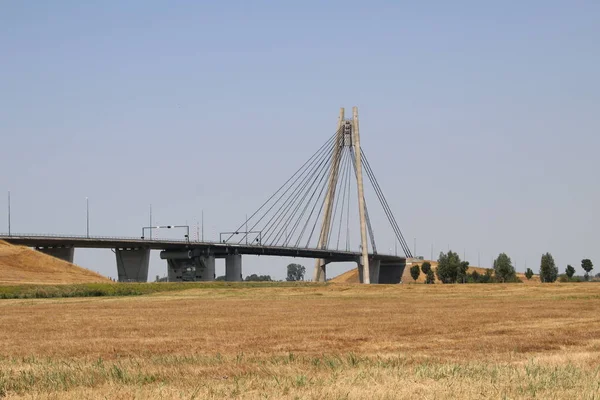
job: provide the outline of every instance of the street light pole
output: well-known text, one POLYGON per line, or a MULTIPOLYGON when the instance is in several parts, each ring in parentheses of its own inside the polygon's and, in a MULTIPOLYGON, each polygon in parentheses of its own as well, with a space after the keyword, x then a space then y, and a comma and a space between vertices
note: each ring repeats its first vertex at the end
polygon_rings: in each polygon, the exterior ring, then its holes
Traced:
POLYGON ((8 235, 11 236, 11 194, 9 189, 8 194, 8 235))
POLYGON ((86 235, 89 239, 89 199, 90 198, 86 197, 86 235))
POLYGON ((417 257, 416 250, 416 236, 414 239, 414 252, 413 257, 417 258, 415 257, 417 257))

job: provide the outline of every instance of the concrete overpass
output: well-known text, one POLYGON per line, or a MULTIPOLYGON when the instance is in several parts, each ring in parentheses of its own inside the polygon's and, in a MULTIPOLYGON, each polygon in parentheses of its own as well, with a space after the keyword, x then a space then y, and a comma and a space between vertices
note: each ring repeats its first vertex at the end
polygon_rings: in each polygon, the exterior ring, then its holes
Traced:
MULTIPOLYGON (((74 261, 74 252, 76 248, 84 248, 113 249, 116 259, 119 281, 147 281, 150 250, 161 250, 160 256, 167 261, 169 281, 189 280, 210 281, 215 280, 215 259, 220 258, 225 259, 226 281, 242 281, 242 255, 293 257, 323 260, 325 264, 336 262, 356 262, 360 271, 362 252, 343 251, 326 249, 206 242, 198 242, 183 240, 146 239, 122 237, 101 237, 38 235, 0 234, 0 239, 12 244, 22 245, 34 248, 44 253, 70 262, 74 261)), ((369 259, 372 266, 369 273, 371 283, 399 283, 407 258, 390 255, 378 254, 369 254, 369 259)))

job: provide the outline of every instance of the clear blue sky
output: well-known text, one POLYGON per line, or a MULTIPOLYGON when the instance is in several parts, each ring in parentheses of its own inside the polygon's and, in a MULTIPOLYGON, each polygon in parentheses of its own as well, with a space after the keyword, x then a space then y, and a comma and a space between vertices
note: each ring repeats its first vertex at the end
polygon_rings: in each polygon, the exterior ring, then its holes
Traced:
MULTIPOLYGON (((538 272, 541 253, 551 251, 561 271, 571 262, 581 274, 580 259, 591 258, 600 272, 600 197, 598 155, 600 144, 600 3, 596 1, 445 1, 241 2, 173 1, 33 2, 20 1, 0 4, 0 190, 11 190, 13 231, 85 233, 85 198, 90 197, 92 234, 137 236, 148 220, 148 204, 153 203, 156 224, 192 223, 204 209, 206 237, 216 239, 219 231, 234 229, 334 132, 339 107, 359 106, 362 142, 409 244, 417 237, 417 253, 428 256, 451 247, 476 265, 479 252, 484 267, 501 251, 507 252, 521 271, 528 265, 538 272)), ((116 277, 114 255, 108 250, 77 250, 75 262, 116 277)), ((246 259, 243 274, 267 273, 282 279, 288 259, 246 259)), ((373 217, 380 249, 394 247, 391 233, 381 215, 373 217)), ((166 265, 153 253, 150 276, 166 273, 166 265)), ((0 230, 6 231, 6 212, 0 215, 0 230)), ((5 210, 7 199, 2 195, 0 205, 5 210)))

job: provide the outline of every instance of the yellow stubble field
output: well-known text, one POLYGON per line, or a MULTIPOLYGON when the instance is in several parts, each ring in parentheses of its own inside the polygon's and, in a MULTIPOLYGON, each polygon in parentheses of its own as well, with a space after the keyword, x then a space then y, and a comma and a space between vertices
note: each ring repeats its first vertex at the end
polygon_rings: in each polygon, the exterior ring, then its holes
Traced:
POLYGON ((0 300, 0 398, 47 399, 144 399, 148 398, 177 399, 398 399, 477 399, 481 398, 600 399, 600 283, 581 284, 377 285, 366 286, 337 284, 291 287, 199 288, 135 297, 0 300))

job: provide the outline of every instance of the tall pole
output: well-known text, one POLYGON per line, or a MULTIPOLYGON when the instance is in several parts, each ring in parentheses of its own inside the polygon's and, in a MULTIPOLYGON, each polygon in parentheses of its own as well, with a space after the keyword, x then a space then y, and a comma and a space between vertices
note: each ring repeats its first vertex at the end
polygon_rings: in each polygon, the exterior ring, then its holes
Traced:
POLYGON ((245 227, 246 231, 245 235, 246 241, 246 246, 248 243, 248 217, 246 213, 246 220, 245 227))
POLYGON ((204 241, 204 214, 202 209, 201 218, 201 229, 202 227, 201 235, 201 239, 203 243, 204 241))
POLYGON ((417 257, 416 246, 416 237, 414 237, 413 255, 415 257, 417 257))
POLYGON ((8 235, 11 236, 11 193, 9 189, 8 194, 8 235))
POLYGON ((90 198, 86 197, 86 235, 89 239, 89 199, 90 198))
POLYGON ((152 204, 150 204, 149 209, 149 228, 150 226, 149 233, 149 237, 151 241, 152 239, 152 204))
POLYGON ((353 119, 352 134, 353 138, 352 142, 355 153, 356 169, 357 183, 358 199, 360 223, 362 260, 363 272, 363 282, 366 284, 370 284, 370 273, 368 253, 367 231, 363 180, 362 171, 362 163, 359 128, 358 113, 358 109, 355 105, 353 108, 353 119))
MULTIPOLYGON (((343 144, 344 134, 342 127, 344 123, 344 108, 341 108, 338 120, 336 137, 333 144, 332 161, 329 174, 327 193, 324 202, 324 211, 321 230, 317 245, 319 249, 327 247, 331 222, 332 213, 339 171, 339 167, 341 152, 343 144)), ((325 267, 325 260, 321 259, 316 259, 313 277, 313 281, 317 282, 326 280, 325 267)))
POLYGON ((433 242, 431 245, 431 249, 430 260, 433 260, 433 242))

